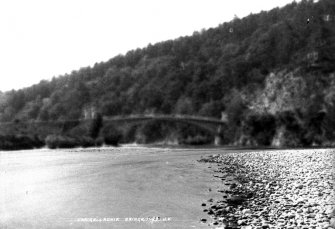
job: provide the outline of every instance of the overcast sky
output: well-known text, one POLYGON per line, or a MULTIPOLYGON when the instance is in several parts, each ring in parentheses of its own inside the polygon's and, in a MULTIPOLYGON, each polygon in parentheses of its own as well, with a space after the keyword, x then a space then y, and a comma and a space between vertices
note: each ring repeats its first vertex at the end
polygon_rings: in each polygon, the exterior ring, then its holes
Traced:
POLYGON ((68 73, 81 67, 91 66, 97 62, 106 61, 116 55, 123 54, 132 49, 144 47, 149 44, 191 34, 204 28, 215 27, 223 22, 232 20, 235 14, 241 18, 250 14, 266 10, 292 2, 292 0, 0 0, 0 90, 5 91, 29 86, 38 82, 42 79, 47 79, 68 73))

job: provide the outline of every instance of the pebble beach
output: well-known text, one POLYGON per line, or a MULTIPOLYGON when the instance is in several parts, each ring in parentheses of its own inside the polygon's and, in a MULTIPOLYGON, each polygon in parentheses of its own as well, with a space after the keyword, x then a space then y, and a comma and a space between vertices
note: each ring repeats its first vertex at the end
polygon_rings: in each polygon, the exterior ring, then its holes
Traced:
POLYGON ((277 150, 237 153, 229 153, 213 155, 202 158, 198 162, 207 163, 214 171, 214 178, 222 180, 222 187, 214 191, 222 193, 222 199, 210 199, 201 204, 204 211, 209 215, 210 220, 202 219, 200 221, 214 228, 222 229, 237 228, 245 229, 260 228, 324 228, 331 229, 335 227, 334 165, 334 149, 309 149, 307 150, 277 150))

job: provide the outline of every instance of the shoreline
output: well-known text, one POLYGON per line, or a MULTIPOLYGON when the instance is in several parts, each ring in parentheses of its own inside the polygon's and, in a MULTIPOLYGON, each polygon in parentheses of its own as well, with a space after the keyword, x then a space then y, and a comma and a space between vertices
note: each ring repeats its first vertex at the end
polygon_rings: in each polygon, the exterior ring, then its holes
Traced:
MULTIPOLYGON (((333 168, 334 158, 334 152, 328 149, 306 150, 269 151, 247 152, 242 154, 230 153, 220 154, 200 159, 199 162, 216 164, 218 169, 214 171, 214 176, 222 180, 226 184, 216 191, 222 193, 223 199, 219 199, 202 204, 203 211, 207 213, 213 221, 209 226, 220 226, 220 228, 240 228, 244 229, 261 228, 335 228, 334 210, 335 204, 333 168), (236 182, 229 177, 235 177, 236 182)), ((202 219, 202 223, 207 223, 207 219, 202 219)))

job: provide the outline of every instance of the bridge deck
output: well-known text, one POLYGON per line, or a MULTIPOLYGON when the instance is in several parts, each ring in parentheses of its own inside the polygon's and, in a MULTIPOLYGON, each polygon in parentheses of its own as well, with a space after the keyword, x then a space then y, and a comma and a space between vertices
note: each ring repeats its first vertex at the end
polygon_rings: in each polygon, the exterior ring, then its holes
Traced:
POLYGON ((106 116, 105 115, 104 120, 109 121, 133 121, 148 120, 152 119, 153 120, 168 120, 175 121, 173 120, 180 121, 190 121, 206 123, 219 124, 225 124, 229 121, 225 119, 223 120, 213 118, 196 116, 184 115, 131 115, 129 116, 116 116, 110 117, 106 116))

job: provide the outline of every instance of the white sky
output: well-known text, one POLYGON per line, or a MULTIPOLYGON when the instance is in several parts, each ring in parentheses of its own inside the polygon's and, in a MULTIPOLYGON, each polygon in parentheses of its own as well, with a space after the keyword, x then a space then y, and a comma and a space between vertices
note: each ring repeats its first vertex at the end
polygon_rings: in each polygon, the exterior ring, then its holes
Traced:
POLYGON ((97 62, 106 61, 116 55, 123 54, 132 49, 144 47, 149 44, 191 34, 204 28, 215 27, 223 22, 232 20, 235 14, 241 18, 251 13, 257 13, 263 10, 269 10, 275 7, 286 5, 294 0, 0 0, 0 90, 5 91, 29 86, 38 82, 42 79, 47 79, 77 70, 81 67, 91 66, 97 62))

